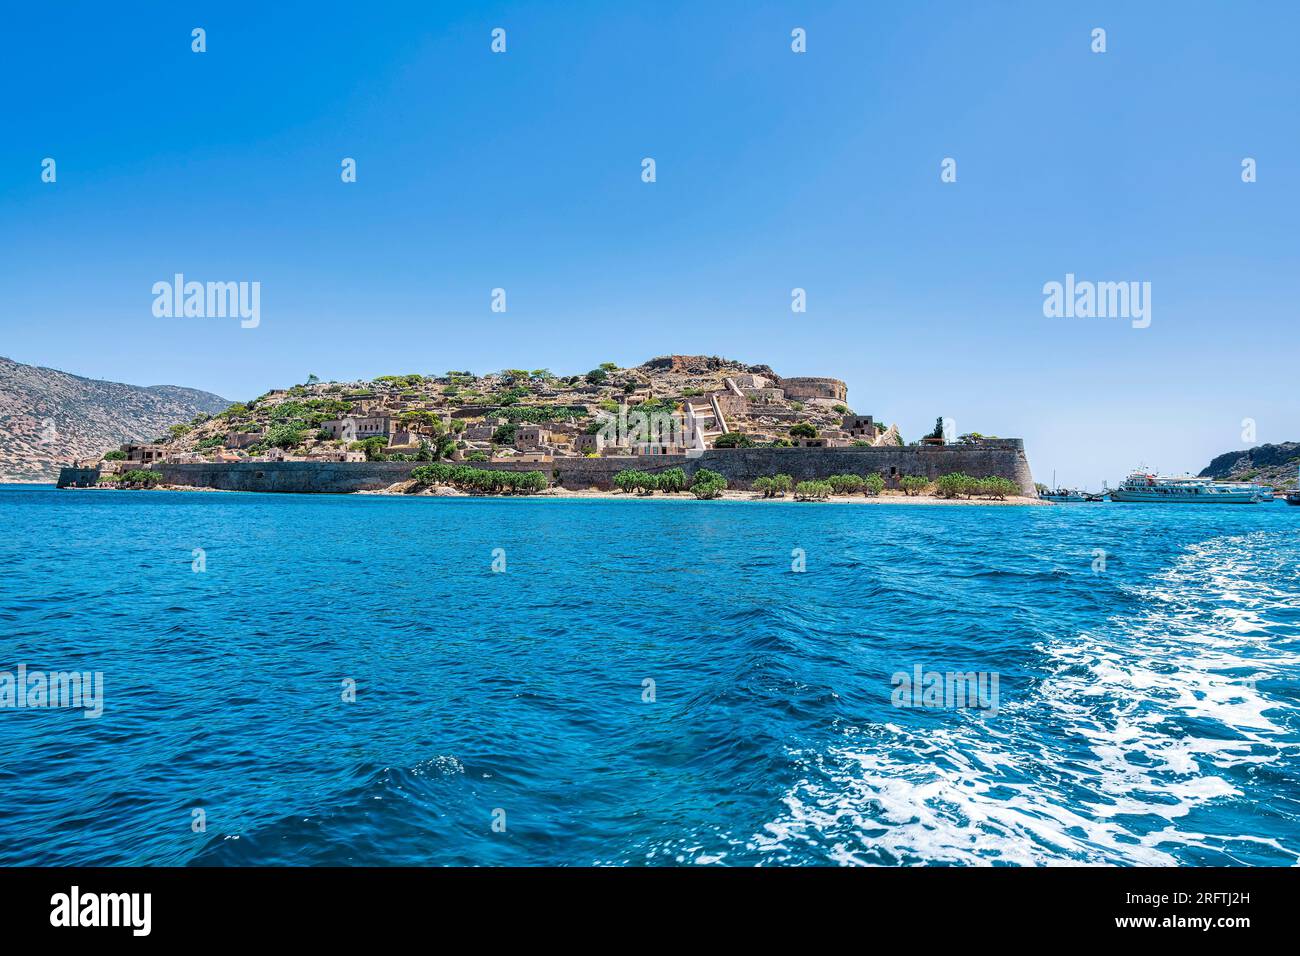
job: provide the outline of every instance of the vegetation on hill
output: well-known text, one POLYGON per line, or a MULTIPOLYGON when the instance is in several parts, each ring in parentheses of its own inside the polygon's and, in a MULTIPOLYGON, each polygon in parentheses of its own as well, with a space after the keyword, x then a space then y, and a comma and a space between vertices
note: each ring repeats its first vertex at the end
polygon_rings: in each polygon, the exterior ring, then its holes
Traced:
POLYGON ((679 423, 686 418, 685 402, 695 396, 718 394, 729 398, 726 435, 711 434, 707 442, 715 447, 789 446, 797 437, 815 437, 838 427, 850 408, 841 401, 818 399, 785 400, 780 397, 780 378, 767 365, 749 365, 713 356, 664 356, 628 369, 606 361, 585 373, 558 377, 549 370, 505 369, 480 375, 464 370, 430 373, 385 374, 368 381, 323 382, 311 374, 306 382, 157 429, 167 455, 264 455, 273 448, 294 456, 322 456, 351 449, 364 451, 369 460, 469 460, 513 453, 524 426, 543 426, 547 444, 576 455, 576 434, 595 434, 614 416, 676 416, 679 423), (366 436, 358 443, 341 438, 338 422, 344 419, 386 418, 391 423, 383 443, 366 436), (759 376, 775 388, 735 410, 736 389, 727 386, 727 379, 753 380, 759 376))

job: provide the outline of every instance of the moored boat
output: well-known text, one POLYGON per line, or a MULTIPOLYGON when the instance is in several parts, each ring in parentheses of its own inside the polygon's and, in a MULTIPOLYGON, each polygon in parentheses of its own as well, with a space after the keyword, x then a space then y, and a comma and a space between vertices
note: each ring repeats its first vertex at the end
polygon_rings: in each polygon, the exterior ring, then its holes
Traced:
POLYGON ((1154 474, 1133 473, 1121 485, 1110 492, 1111 500, 1116 502, 1238 504, 1255 504, 1263 499, 1259 485, 1233 484, 1189 476, 1173 477, 1162 477, 1154 474))
POLYGON ((1056 502, 1083 502, 1088 500, 1084 493, 1067 489, 1059 489, 1039 494, 1040 499, 1056 502))

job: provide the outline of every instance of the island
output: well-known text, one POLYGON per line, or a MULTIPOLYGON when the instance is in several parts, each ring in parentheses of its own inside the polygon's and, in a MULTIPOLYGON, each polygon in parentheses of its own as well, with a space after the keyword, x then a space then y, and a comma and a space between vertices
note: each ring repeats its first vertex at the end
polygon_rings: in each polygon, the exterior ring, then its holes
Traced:
POLYGON ((433 493, 532 494, 545 491, 649 496, 659 492, 713 499, 741 493, 770 500, 823 500, 840 496, 1038 501, 1022 439, 978 435, 945 436, 941 417, 931 433, 907 444, 897 427, 851 409, 845 382, 831 377, 782 377, 767 365, 753 365, 714 356, 668 355, 626 369, 606 362, 583 374, 557 376, 546 369, 387 375, 363 382, 306 382, 173 425, 153 442, 126 444, 61 468, 58 487, 183 488, 292 493, 433 493))

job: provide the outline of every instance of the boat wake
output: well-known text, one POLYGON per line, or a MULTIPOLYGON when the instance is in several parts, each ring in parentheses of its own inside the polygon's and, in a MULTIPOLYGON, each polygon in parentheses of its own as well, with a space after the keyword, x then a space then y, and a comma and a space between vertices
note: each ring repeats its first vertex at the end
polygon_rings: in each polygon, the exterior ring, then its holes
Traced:
POLYGON ((908 726, 905 720, 852 727, 826 752, 796 754, 802 777, 784 796, 785 811, 751 839, 750 847, 772 863, 814 856, 841 864, 1141 864, 1294 865, 1300 858, 1300 776, 1296 764, 1297 703, 1282 692, 1295 676, 1296 612, 1300 595, 1271 583, 1290 579, 1295 554, 1279 535, 1262 533, 1214 539, 1191 547, 1169 568, 1139 589, 1136 612, 1109 620, 1102 631, 1046 639, 1036 647, 1035 679, 1017 701, 1004 682, 1003 705, 995 717, 948 711, 943 726, 908 726))

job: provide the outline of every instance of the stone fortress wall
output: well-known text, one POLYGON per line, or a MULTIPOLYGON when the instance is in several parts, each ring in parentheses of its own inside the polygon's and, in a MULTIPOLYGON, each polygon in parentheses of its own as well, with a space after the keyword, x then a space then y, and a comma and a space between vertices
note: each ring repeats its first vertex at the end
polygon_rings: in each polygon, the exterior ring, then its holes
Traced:
POLYGON ((822 377, 795 377, 778 379, 778 385, 782 388, 787 399, 801 400, 824 399, 842 402, 847 401, 847 386, 845 382, 834 378, 822 377))
MULTIPOLYGON (((624 468, 656 472, 680 466, 689 476, 704 467, 722 474, 733 489, 748 490, 756 478, 783 472, 796 480, 824 478, 834 474, 880 472, 891 487, 905 475, 919 475, 931 479, 957 470, 976 477, 997 476, 1013 480, 1026 496, 1036 493, 1021 439, 998 439, 972 445, 794 448, 711 449, 696 457, 674 455, 631 457, 560 458, 550 462, 476 462, 473 467, 540 472, 565 489, 610 488, 613 476, 624 468)), ((314 493, 345 493, 381 489, 408 479, 417 462, 329 462, 289 461, 265 462, 155 464, 167 484, 237 491, 314 493)), ((89 483, 84 469, 66 469, 60 486, 89 483)))

